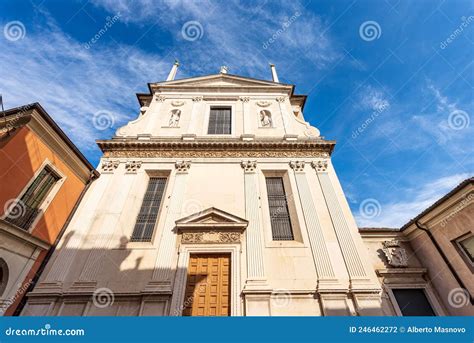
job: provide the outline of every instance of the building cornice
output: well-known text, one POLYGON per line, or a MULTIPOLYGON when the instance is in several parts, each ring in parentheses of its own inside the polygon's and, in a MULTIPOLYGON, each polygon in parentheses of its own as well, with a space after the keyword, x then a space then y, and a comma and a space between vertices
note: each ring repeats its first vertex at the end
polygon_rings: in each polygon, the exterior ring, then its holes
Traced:
POLYGON ((296 157, 319 158, 328 158, 332 153, 335 145, 335 141, 328 141, 320 139, 306 139, 294 141, 274 140, 266 140, 244 141, 237 138, 224 140, 198 139, 194 141, 162 140, 152 140, 142 141, 135 139, 123 139, 101 140, 96 142, 104 153, 104 157, 165 157, 182 158, 205 157, 230 158, 234 157, 238 158, 257 157, 296 157))

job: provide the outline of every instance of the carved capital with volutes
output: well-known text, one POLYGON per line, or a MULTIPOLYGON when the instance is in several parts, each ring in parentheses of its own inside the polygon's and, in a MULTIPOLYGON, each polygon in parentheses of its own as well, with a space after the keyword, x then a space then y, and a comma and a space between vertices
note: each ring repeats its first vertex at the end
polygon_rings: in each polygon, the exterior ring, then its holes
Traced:
POLYGON ((328 162, 324 160, 320 160, 318 161, 313 161, 311 164, 312 168, 313 168, 318 172, 327 172, 328 162))
POLYGON ((250 97, 239 97, 239 100, 245 103, 248 103, 250 101, 250 97))
POLYGON ((196 97, 192 97, 192 101, 195 102, 199 102, 203 100, 203 96, 194 96, 196 97))
POLYGON ((277 102, 281 103, 285 102, 286 98, 285 96, 280 96, 282 97, 277 97, 276 100, 277 102))
POLYGON ((254 173, 256 170, 257 166, 257 162, 255 161, 242 161, 241 163, 241 167, 243 168, 245 173, 254 173))
POLYGON ((113 173, 115 169, 119 166, 120 162, 121 161, 115 160, 105 160, 107 161, 103 161, 101 168, 102 169, 102 173, 113 173))
POLYGON ((127 161, 125 165, 126 173, 137 173, 138 169, 140 169, 140 168, 143 162, 135 160, 129 160, 131 161, 127 161))
POLYGON ((303 161, 291 161, 289 164, 292 169, 296 172, 304 172, 305 162, 303 161))
POLYGON ((180 173, 186 173, 189 171, 191 164, 191 162, 189 161, 179 161, 175 163, 175 167, 177 172, 180 173))
POLYGON ((158 102, 164 102, 166 99, 166 97, 160 95, 156 95, 158 96, 155 96, 155 101, 158 102))

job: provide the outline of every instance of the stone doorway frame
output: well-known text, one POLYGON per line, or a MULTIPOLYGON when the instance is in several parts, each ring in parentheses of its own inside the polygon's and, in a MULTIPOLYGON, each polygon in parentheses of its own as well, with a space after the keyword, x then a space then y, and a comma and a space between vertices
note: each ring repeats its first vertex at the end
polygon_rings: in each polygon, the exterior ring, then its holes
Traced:
POLYGON ((240 270, 241 266, 240 259, 240 244, 216 244, 196 245, 182 244, 179 249, 178 268, 174 283, 174 288, 170 310, 170 316, 181 316, 184 308, 184 300, 190 256, 192 254, 220 254, 225 253, 230 254, 230 263, 231 267, 230 278, 230 297, 230 316, 241 316, 241 307, 239 293, 241 287, 240 280, 240 270))

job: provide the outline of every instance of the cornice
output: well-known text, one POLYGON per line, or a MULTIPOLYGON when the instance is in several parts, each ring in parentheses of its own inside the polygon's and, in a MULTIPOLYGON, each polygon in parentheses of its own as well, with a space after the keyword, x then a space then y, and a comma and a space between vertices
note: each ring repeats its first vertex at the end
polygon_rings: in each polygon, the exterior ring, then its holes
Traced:
POLYGON ((104 153, 104 157, 170 157, 181 158, 204 157, 234 157, 238 158, 257 157, 314 157, 325 158, 330 157, 335 145, 335 141, 317 140, 283 141, 269 140, 243 141, 238 139, 218 140, 174 141, 155 140, 143 141, 124 139, 97 141, 97 143, 104 153))

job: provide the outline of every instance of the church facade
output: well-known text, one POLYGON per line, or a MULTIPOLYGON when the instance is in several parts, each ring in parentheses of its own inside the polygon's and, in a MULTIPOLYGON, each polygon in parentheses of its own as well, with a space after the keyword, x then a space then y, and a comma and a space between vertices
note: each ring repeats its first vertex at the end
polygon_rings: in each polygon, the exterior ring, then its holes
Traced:
POLYGON ((335 142, 323 138, 318 129, 305 121, 303 113, 306 96, 294 94, 294 86, 279 82, 275 67, 271 66, 273 81, 260 80, 229 74, 224 66, 218 74, 175 80, 177 62, 165 82, 149 83, 149 94, 137 94, 141 107, 139 117, 118 130, 112 139, 97 141, 104 154, 97 169, 102 173, 86 193, 39 282, 29 296, 23 315, 139 315, 194 316, 315 315, 372 315, 397 314, 383 297, 382 284, 356 225, 331 161, 335 142))

